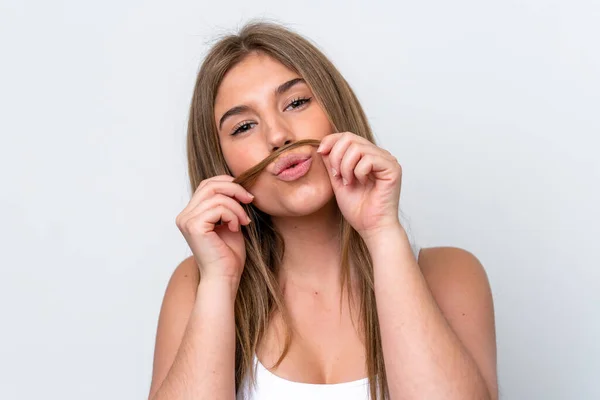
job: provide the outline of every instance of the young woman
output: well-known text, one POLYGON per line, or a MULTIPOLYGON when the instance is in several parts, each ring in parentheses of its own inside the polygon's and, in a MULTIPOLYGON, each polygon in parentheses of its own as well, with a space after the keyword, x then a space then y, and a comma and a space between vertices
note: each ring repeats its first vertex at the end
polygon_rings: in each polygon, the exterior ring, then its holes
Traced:
POLYGON ((420 249, 412 244, 398 218, 402 168, 394 156, 375 144, 367 119, 353 91, 331 62, 309 40, 275 23, 254 22, 246 25, 238 35, 225 36, 210 49, 198 74, 190 110, 188 134, 189 174, 194 195, 175 221, 194 254, 176 268, 167 287, 159 318, 150 399, 367 399, 497 399, 495 327, 492 297, 485 271, 475 255, 453 246, 420 249), (291 148, 265 167, 253 183, 243 186, 233 180, 281 148, 305 139, 320 140, 320 148, 308 145, 291 148))

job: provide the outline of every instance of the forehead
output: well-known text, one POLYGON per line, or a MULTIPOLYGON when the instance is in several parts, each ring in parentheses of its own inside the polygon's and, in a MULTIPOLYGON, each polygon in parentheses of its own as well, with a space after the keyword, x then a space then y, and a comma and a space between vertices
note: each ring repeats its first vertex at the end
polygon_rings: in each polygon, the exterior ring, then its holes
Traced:
POLYGON ((265 99, 273 95, 275 88, 282 83, 294 78, 301 76, 289 69, 281 63, 270 56, 260 53, 252 53, 246 57, 227 72, 218 88, 215 100, 215 113, 224 112, 226 108, 246 103, 261 98, 265 99))

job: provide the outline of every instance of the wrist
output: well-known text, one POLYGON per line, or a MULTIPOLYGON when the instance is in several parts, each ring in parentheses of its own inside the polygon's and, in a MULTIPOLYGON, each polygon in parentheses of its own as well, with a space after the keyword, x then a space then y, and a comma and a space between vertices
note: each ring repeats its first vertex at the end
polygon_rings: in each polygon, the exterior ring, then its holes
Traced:
POLYGON ((210 277, 201 277, 198 288, 198 291, 202 290, 204 292, 209 293, 213 296, 226 299, 235 300, 235 299, 239 285, 239 279, 231 277, 210 277))
POLYGON ((379 226, 364 232, 358 232, 369 249, 372 250, 388 242, 396 240, 400 238, 408 237, 404 228, 399 221, 395 221, 388 224, 379 226))

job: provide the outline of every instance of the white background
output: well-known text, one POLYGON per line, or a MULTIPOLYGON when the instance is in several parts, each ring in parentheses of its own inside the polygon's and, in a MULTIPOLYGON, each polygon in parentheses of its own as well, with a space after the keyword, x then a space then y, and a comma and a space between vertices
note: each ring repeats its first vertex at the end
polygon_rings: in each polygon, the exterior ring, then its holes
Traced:
POLYGON ((332 59, 359 95, 381 146, 395 154, 404 168, 401 210, 409 219, 408 228, 421 246, 458 246, 473 252, 487 269, 495 297, 500 388, 503 399, 598 399, 600 363, 599 182, 600 5, 593 1, 405 1, 399 2, 251 1, 0 1, 0 171, 2 185, 0 211, 0 396, 4 399, 143 399, 149 391, 157 318, 164 290, 174 267, 191 253, 174 221, 189 199, 185 146, 187 113, 197 70, 210 40, 220 33, 233 31, 252 17, 265 17, 284 23, 313 40, 332 59))

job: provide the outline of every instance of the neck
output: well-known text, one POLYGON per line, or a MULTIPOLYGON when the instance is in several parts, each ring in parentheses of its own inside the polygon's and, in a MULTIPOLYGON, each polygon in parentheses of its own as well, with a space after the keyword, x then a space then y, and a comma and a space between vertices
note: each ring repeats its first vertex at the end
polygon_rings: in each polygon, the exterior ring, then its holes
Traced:
POLYGON ((314 290, 340 288, 341 258, 341 241, 339 237, 339 226, 340 216, 335 199, 313 215, 298 217, 273 218, 273 222, 284 239, 285 245, 285 251, 283 260, 279 270, 279 280, 283 287, 290 285, 308 290, 314 290))

